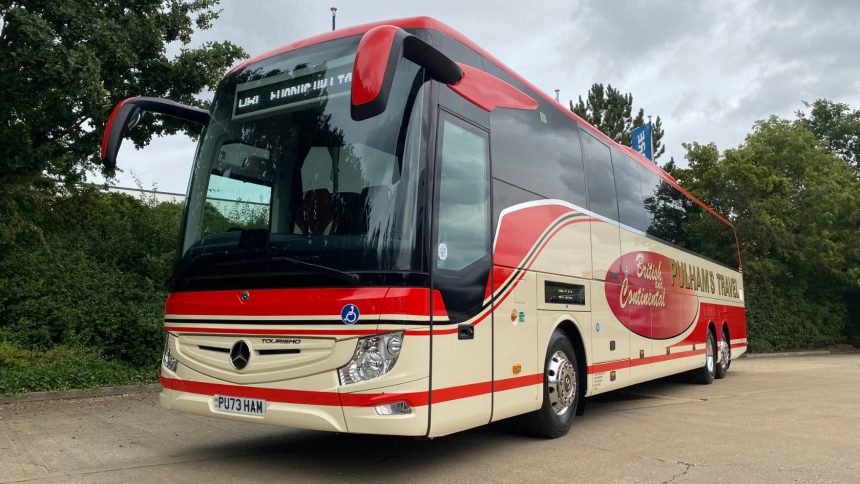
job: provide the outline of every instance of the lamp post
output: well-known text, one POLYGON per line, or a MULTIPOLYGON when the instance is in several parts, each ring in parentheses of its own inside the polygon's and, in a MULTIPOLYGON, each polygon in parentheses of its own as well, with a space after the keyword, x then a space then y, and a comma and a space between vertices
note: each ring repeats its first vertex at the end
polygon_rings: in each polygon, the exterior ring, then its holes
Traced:
POLYGON ((332 7, 330 8, 332 15, 332 31, 334 31, 336 27, 336 22, 335 24, 336 18, 337 7, 332 7))
POLYGON ((560 102, 560 89, 555 89, 555 98, 556 102, 560 102))

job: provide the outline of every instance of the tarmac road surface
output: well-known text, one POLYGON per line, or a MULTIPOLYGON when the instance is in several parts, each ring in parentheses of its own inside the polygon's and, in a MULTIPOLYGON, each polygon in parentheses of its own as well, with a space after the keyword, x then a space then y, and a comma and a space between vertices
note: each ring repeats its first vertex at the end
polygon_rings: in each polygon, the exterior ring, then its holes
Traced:
POLYGON ((519 435, 505 422, 433 440, 330 434, 183 415, 158 408, 155 393, 113 397, 0 405, 0 482, 40 481, 111 482, 170 482, 301 481, 520 482, 860 482, 860 353, 839 355, 735 360, 727 378, 705 387, 676 380, 659 380, 593 399, 585 416, 577 418, 570 435, 556 440, 541 440, 519 435))

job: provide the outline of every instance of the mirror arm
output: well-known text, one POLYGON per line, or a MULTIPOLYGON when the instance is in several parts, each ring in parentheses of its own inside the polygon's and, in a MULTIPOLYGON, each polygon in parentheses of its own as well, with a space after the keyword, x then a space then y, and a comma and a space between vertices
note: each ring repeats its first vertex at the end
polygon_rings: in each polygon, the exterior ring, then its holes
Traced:
POLYGON ((462 68, 454 61, 437 49, 420 39, 408 33, 404 41, 404 57, 418 65, 424 67, 432 79, 450 85, 459 83, 462 79, 464 74, 462 68))
POLYGON ((118 104, 111 114, 106 125, 101 146, 101 158, 105 166, 112 170, 116 168, 116 157, 124 136, 128 129, 129 123, 137 114, 147 111, 166 115, 194 123, 204 125, 210 121, 210 113, 203 109, 178 103, 167 99, 139 96, 125 99, 118 104))

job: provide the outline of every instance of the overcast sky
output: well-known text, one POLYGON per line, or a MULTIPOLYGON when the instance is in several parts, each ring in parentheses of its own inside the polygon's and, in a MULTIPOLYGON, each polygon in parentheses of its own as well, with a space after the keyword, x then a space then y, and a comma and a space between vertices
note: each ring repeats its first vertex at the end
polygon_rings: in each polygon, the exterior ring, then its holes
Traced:
MULTIPOLYGON (((643 108, 647 114, 662 116, 667 151, 660 161, 683 158, 682 142, 715 142, 721 150, 740 144, 754 122, 773 114, 789 118, 804 102, 824 97, 860 108, 860 14, 857 2, 784 0, 703 2, 649 0, 593 1, 530 0, 525 10, 522 2, 439 0, 433 2, 330 0, 331 5, 319 1, 221 0, 222 13, 212 29, 195 35, 194 44, 212 40, 230 40, 254 56, 279 46, 330 30, 330 6, 338 6, 337 27, 423 14, 437 18, 464 34, 547 93, 560 89, 563 103, 586 93, 593 82, 609 83, 633 95, 634 109, 643 108)), ((162 191, 185 192, 195 145, 185 135, 160 138, 139 152, 126 142, 119 156, 119 185, 133 186, 135 177, 148 189, 155 185, 162 191)))

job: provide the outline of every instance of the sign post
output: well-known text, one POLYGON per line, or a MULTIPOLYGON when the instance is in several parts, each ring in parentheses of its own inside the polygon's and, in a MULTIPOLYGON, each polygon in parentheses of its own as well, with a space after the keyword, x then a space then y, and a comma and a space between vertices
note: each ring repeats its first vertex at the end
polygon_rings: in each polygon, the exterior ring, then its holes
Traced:
POLYGON ((650 122, 631 131, 631 145, 633 149, 642 154, 651 161, 653 161, 652 144, 652 127, 650 122))

